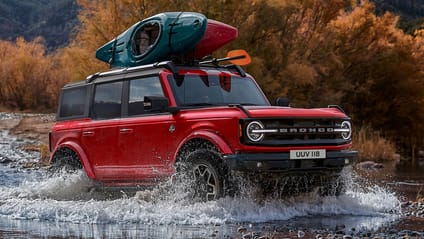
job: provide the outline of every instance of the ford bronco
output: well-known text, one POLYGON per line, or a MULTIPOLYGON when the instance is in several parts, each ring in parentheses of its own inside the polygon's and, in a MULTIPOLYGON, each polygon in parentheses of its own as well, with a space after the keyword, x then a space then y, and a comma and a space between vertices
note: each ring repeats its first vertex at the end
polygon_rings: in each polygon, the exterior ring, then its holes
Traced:
MULTIPOLYGON (((232 175, 247 175, 263 187, 273 187, 270 181, 301 175, 308 178, 308 188, 326 187, 338 177, 343 168, 354 162, 357 152, 351 150, 352 134, 351 120, 339 107, 308 109, 290 107, 280 98, 276 106, 272 106, 254 79, 239 66, 234 64, 223 66, 216 60, 205 62, 193 62, 189 64, 180 64, 172 60, 116 69, 91 75, 86 80, 64 86, 61 93, 57 115, 57 120, 50 133, 51 165, 65 165, 85 170, 88 177, 103 186, 110 187, 151 186, 168 179, 182 170, 194 179, 195 196, 203 200, 214 200, 233 190, 232 175)), ((343 189, 340 185, 337 194, 343 189)))

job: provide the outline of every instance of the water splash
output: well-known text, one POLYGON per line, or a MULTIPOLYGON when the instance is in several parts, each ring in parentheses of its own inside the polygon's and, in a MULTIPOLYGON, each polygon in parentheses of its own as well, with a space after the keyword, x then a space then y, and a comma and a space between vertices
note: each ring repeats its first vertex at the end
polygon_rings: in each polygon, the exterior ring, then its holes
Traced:
POLYGON ((211 202, 192 202, 182 199, 177 191, 170 190, 166 187, 159 187, 149 190, 140 191, 130 196, 124 193, 117 197, 108 198, 104 193, 90 190, 91 182, 82 171, 76 174, 65 174, 52 177, 47 174, 37 180, 25 181, 18 186, 6 187, 0 187, 0 216, 16 219, 95 224, 136 223, 151 225, 173 224, 186 225, 214 225, 249 222, 260 223, 293 219, 297 217, 310 217, 359 216, 384 218, 400 214, 400 203, 395 195, 380 187, 356 188, 351 186, 345 194, 338 197, 333 196, 321 197, 315 192, 286 198, 268 198, 259 200, 253 197, 240 196, 235 198, 227 197, 211 202))

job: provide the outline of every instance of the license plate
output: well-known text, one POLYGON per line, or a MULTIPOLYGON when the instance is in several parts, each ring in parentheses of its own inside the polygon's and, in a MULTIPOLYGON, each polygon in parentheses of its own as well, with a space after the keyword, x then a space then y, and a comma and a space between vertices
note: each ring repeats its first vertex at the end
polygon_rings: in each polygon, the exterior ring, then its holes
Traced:
POLYGON ((291 150, 290 153, 290 159, 318 159, 325 158, 326 156, 326 150, 324 149, 317 149, 315 150, 291 150))

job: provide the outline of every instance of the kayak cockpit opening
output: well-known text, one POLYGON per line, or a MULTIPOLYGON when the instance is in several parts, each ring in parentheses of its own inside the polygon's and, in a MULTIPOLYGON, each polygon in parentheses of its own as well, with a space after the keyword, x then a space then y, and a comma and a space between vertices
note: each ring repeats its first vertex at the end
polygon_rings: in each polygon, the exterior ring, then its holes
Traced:
POLYGON ((159 22, 148 22, 140 27, 140 28, 136 30, 136 32, 134 36, 133 45, 133 52, 134 56, 139 56, 143 55, 147 52, 155 45, 158 40, 160 36, 160 26, 159 22))

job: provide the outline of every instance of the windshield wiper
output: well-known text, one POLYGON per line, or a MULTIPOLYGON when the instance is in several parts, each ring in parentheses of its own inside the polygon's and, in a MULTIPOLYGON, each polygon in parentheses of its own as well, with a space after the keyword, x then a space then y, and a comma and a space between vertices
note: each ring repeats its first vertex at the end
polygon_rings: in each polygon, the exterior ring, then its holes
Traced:
POLYGON ((182 104, 179 106, 217 106, 217 104, 207 103, 192 103, 188 104, 182 104))
POLYGON ((244 106, 257 106, 257 104, 249 103, 228 103, 229 106, 239 105, 244 106))
POLYGON ((190 106, 232 106, 236 105, 247 106, 255 106, 258 104, 248 103, 189 103, 187 104, 180 104, 179 106, 185 107, 190 106))
POLYGON ((250 103, 242 103, 239 105, 248 106, 256 106, 256 104, 250 103))

